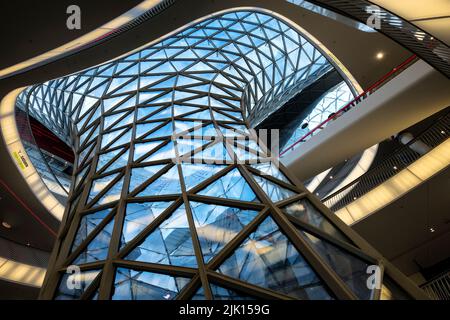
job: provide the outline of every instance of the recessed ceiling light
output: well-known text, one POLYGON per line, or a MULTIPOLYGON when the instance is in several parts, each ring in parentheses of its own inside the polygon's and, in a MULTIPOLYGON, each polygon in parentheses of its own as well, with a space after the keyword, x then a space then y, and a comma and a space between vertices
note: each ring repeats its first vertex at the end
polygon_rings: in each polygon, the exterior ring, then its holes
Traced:
POLYGON ((7 229, 11 229, 12 227, 10 224, 5 221, 3 221, 2 224, 2 226, 6 228, 7 229))
POLYGON ((431 233, 434 233, 435 231, 435 229, 431 227, 430 229, 429 229, 431 233))
POLYGON ((376 58, 379 60, 383 59, 384 57, 384 53, 383 52, 379 52, 376 54, 376 58))

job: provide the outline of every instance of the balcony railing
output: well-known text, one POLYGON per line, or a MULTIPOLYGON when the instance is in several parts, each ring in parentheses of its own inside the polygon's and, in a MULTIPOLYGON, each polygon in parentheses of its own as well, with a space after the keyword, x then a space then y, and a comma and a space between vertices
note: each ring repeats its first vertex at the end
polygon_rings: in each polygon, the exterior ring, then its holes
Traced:
POLYGON ((450 300, 450 271, 428 282, 421 286, 421 287, 428 295, 431 299, 438 300, 450 300))
POLYGON ((373 84, 367 89, 362 93, 356 97, 325 120, 304 135, 294 143, 289 146, 283 150, 280 154, 280 158, 289 151, 294 150, 297 146, 306 141, 314 135, 323 129, 331 121, 335 120, 342 115, 357 106, 369 96, 381 88, 385 84, 395 77, 408 67, 418 60, 416 55, 412 55, 398 66, 394 68, 373 84))
POLYGON ((396 150, 389 156, 383 160, 376 166, 334 193, 321 199, 324 204, 328 206, 331 210, 336 211, 346 206, 377 186, 381 184, 424 155, 413 150, 411 146, 417 143, 426 144, 430 150, 434 148, 449 138, 450 134, 450 112, 448 112, 424 130, 413 139, 406 144, 396 150))

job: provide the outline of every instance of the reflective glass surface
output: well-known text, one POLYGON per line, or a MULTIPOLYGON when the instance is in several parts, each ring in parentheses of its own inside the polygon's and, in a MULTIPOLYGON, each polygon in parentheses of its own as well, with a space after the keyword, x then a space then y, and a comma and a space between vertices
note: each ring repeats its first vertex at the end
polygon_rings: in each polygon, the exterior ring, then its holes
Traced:
POLYGON ((327 220, 320 211, 316 209, 310 201, 306 199, 302 199, 289 205, 285 206, 282 210, 286 213, 297 218, 302 221, 311 225, 321 230, 330 235, 343 241, 349 242, 348 238, 340 231, 327 220))
POLYGON ((190 203, 198 236, 202 250, 204 262, 208 262, 213 257, 230 241, 256 216, 257 211, 245 210, 223 206, 200 203, 191 201, 190 203))
POLYGON ((57 293, 55 297, 56 300, 75 300, 80 299, 83 294, 90 285, 93 282, 100 272, 100 270, 90 270, 88 271, 83 271, 79 273, 65 273, 61 278, 60 284, 58 288, 57 293))
POLYGON ((191 234, 186 214, 185 207, 181 206, 164 221, 152 232, 147 236, 143 243, 137 246, 125 259, 151 263, 155 263, 180 266, 192 267, 196 267, 197 263, 192 242, 191 234))
MULTIPOLYGON (((255 300, 255 298, 253 298, 244 294, 236 293, 238 292, 210 283, 210 287, 212 295, 214 300, 255 300)), ((203 287, 200 287, 193 297, 192 296, 191 300, 204 300, 206 299, 204 293, 203 287)))
POLYGON ((316 237, 311 234, 304 231, 299 231, 308 241, 320 255, 329 266, 338 274, 357 296, 360 299, 368 300, 372 298, 373 291, 369 289, 367 284, 370 276, 373 273, 368 273, 369 264, 361 259, 332 244, 331 243, 316 237))
POLYGON ((114 286, 114 292, 112 298, 114 300, 173 300, 190 279, 149 272, 139 271, 123 268, 117 268, 114 286))
POLYGON ((328 291, 310 266, 280 230, 273 220, 269 217, 264 220, 254 233, 251 234, 219 268, 218 271, 228 276, 266 288, 302 299, 332 299, 328 291))

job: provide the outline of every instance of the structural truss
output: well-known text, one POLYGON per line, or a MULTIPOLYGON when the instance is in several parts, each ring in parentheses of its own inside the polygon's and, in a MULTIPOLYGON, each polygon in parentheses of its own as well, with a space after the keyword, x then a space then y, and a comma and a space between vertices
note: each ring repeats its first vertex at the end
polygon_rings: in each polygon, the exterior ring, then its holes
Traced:
MULTIPOLYGON (((378 299, 381 287, 368 285, 369 266, 376 266, 380 276, 390 270, 379 255, 288 174, 250 129, 249 118, 258 119, 265 116, 332 67, 323 54, 293 28, 278 18, 257 11, 233 11, 212 17, 187 27, 182 31, 119 59, 81 72, 26 89, 18 98, 33 116, 51 129, 75 149, 76 157, 69 202, 41 296, 46 299, 378 299)), ((397 281, 405 279, 394 271, 390 276, 397 281)))

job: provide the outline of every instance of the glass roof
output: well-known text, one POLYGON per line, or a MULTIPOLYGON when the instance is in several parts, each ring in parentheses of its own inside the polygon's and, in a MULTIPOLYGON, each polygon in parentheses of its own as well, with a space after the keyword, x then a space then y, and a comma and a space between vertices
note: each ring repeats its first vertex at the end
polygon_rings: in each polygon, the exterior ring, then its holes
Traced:
MULTIPOLYGON (((281 209, 290 201, 307 196, 289 177, 284 167, 276 167, 274 159, 250 129, 249 121, 265 117, 320 76, 333 68, 320 51, 298 32, 279 19, 264 13, 249 11, 234 11, 210 17, 156 43, 116 60, 61 78, 28 88, 17 98, 27 105, 32 115, 73 146, 76 154, 74 185, 71 189, 71 215, 67 221, 75 236, 63 238, 73 251, 59 253, 65 265, 80 264, 86 269, 101 266, 109 259, 121 266, 104 275, 114 289, 107 294, 114 299, 172 299, 183 293, 186 283, 194 281, 194 290, 202 286, 206 295, 213 295, 214 285, 197 275, 205 270, 217 276, 232 278, 265 291, 267 295, 280 294, 302 299, 335 299, 335 294, 323 280, 324 269, 317 268, 319 255, 305 255, 298 245, 301 236, 281 209)), ((84 298, 94 295, 95 287, 75 295, 84 298)), ((318 226, 310 225, 309 230, 320 239, 321 232, 318 226)), ((350 279, 353 270, 350 266, 341 273, 350 279)), ((99 296, 106 296, 105 286, 100 286, 99 296)), ((350 253, 336 250, 336 256, 350 253)), ((350 284, 365 280, 358 277, 350 284)))

